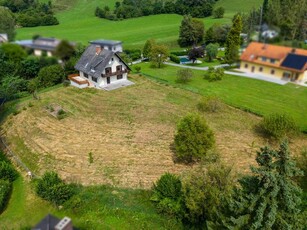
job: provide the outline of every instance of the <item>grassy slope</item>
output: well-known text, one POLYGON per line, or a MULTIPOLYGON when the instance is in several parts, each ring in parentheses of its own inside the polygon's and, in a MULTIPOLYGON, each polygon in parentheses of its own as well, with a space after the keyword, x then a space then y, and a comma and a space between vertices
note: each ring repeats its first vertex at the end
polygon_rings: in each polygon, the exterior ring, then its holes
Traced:
POLYGON ((20 229, 23 227, 32 227, 42 219, 46 214, 51 213, 59 218, 63 218, 64 216, 68 216, 72 218, 74 225, 81 229, 141 229, 180 229, 180 225, 173 219, 163 217, 157 214, 153 205, 149 200, 150 192, 139 190, 131 190, 119 189, 103 186, 98 186, 86 187, 82 189, 80 194, 72 199, 70 204, 59 210, 47 202, 35 196, 29 182, 20 176, 14 183, 12 195, 8 207, 0 216, 0 225, 2 230, 15 229, 20 229))
MULTIPOLYGON (((222 81, 214 82, 209 82, 202 79, 203 75, 203 71, 194 71, 196 77, 187 85, 181 87, 195 91, 204 95, 215 95, 220 97, 228 104, 251 111, 258 114, 265 115, 276 112, 279 113, 286 113, 290 114, 295 118, 302 130, 307 131, 307 122, 306 118, 307 108, 307 88, 292 84, 288 84, 283 86, 267 82, 239 77, 233 76, 227 76, 222 81)), ((149 68, 149 64, 141 64, 142 72, 166 80, 171 84, 175 84, 177 67, 168 66, 162 69, 155 69, 149 68)))
MULTIPOLYGON (((44 36, 51 36, 74 41, 81 42, 85 44, 91 40, 101 38, 119 40, 124 41, 124 46, 129 48, 136 47, 142 47, 146 40, 150 38, 154 38, 159 42, 166 43, 172 47, 177 47, 177 43, 179 27, 182 17, 179 15, 158 15, 138 18, 115 22, 97 18, 94 15, 95 6, 104 6, 106 2, 110 7, 114 6, 115 0, 109 1, 94 1, 78 0, 71 9, 66 9, 67 7, 63 6, 62 8, 67 10, 58 12, 57 15, 61 25, 46 27, 22 28, 17 30, 17 39, 28 39, 37 34, 44 36)), ((248 11, 254 4, 232 4, 232 1, 221 0, 221 2, 217 5, 223 5, 226 9, 226 14, 224 19, 217 19, 207 18, 203 19, 206 29, 215 23, 229 23, 233 14, 238 11, 248 11), (228 8, 232 10, 227 11, 228 8)), ((261 0, 254 0, 254 2, 258 2, 261 0)), ((65 4, 58 1, 58 3, 65 4)))

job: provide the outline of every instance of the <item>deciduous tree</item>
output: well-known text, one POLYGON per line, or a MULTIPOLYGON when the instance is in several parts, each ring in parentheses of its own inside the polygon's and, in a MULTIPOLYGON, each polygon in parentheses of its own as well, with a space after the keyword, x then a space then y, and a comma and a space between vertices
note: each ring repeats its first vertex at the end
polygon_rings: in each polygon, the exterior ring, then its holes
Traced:
POLYGON ((8 8, 0 6, 0 33, 5 33, 8 35, 8 39, 11 41, 14 40, 15 34, 15 21, 14 17, 12 13, 8 8))
POLYGON ((164 61, 166 61, 169 55, 169 50, 167 46, 163 45, 154 45, 152 49, 150 55, 150 60, 153 66, 160 68, 162 67, 164 61))

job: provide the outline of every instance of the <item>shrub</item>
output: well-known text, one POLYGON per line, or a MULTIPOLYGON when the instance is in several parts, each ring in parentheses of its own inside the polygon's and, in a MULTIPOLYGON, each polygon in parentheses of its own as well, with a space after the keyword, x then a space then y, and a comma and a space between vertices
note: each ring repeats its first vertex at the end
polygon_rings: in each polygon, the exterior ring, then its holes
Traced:
POLYGON ((56 205, 60 205, 62 204, 73 196, 75 192, 75 190, 72 185, 66 184, 63 182, 55 172, 46 172, 41 179, 38 179, 37 182, 35 189, 38 196, 55 204, 56 205))
POLYGON ((177 75, 176 82, 179 83, 186 83, 188 82, 192 79, 193 75, 193 71, 191 69, 183 68, 185 69, 181 69, 177 71, 177 75))
POLYGON ((187 55, 187 51, 174 51, 170 53, 173 55, 178 56, 183 56, 187 55))
POLYGON ((58 65, 53 65, 42 68, 39 72, 38 77, 40 84, 40 86, 45 87, 49 87, 57 84, 62 82, 65 77, 65 74, 63 69, 60 65, 56 64, 58 65))
POLYGON ((203 98, 197 105, 197 109, 201 112, 217 112, 221 110, 222 108, 222 103, 218 97, 212 96, 211 97, 203 98))
POLYGON ((266 135, 275 139, 279 140, 286 137, 290 137, 290 136, 295 134, 298 130, 298 128, 293 118, 290 116, 286 114, 279 114, 275 113, 264 117, 264 119, 260 122, 259 127, 260 131, 264 133, 266 135))
POLYGON ((197 114, 190 114, 180 120, 177 126, 177 130, 174 141, 175 153, 178 160, 188 163, 194 162, 200 159, 205 156, 208 150, 212 148, 215 142, 213 131, 209 127, 206 123, 206 121, 197 114))
POLYGON ((223 68, 219 68, 215 69, 213 67, 209 67, 208 71, 207 72, 204 77, 204 79, 208 80, 210 82, 215 81, 222 80, 222 79, 224 76, 224 70, 223 68))
POLYGON ((7 180, 11 182, 13 182, 16 178, 17 180, 18 175, 17 171, 14 168, 9 162, 5 161, 0 161, 0 179, 3 180, 7 180))
POLYGON ((141 67, 139 66, 135 66, 135 69, 137 73, 140 73, 141 67))
POLYGON ((57 118, 60 120, 66 117, 67 113, 62 109, 59 109, 57 112, 57 118))
POLYGON ((70 86, 70 81, 68 80, 64 80, 63 82, 63 86, 66 87, 70 86))
POLYGON ((177 56, 173 54, 170 54, 170 60, 174 62, 175 63, 180 64, 180 58, 177 56))
POLYGON ((167 173, 166 173, 160 177, 156 184, 155 183, 152 190, 153 192, 153 196, 152 194, 151 200, 155 202, 158 210, 163 213, 176 216, 180 215, 181 209, 181 202, 180 204, 181 196, 181 186, 182 188, 181 182, 179 177, 173 174, 167 173))
POLYGON ((12 187, 11 183, 9 181, 1 180, 0 181, 0 214, 3 211, 6 206, 7 202, 8 202, 12 187))

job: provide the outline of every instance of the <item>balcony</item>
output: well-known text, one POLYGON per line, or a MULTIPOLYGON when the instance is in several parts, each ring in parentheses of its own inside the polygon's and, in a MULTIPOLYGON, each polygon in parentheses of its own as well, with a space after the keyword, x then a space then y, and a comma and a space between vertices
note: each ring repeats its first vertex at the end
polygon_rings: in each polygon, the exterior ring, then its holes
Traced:
POLYGON ((128 72, 127 69, 123 69, 125 70, 120 70, 115 72, 111 72, 103 74, 100 75, 103 77, 109 77, 123 74, 128 72))

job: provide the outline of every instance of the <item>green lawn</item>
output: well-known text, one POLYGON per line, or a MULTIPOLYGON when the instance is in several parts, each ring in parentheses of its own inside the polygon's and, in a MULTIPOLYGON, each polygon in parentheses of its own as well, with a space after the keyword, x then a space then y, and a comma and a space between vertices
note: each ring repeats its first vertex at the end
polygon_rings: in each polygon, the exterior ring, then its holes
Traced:
POLYGON ((32 227, 36 224, 46 215, 50 213, 60 218, 68 215, 73 221, 74 225, 80 229, 172 229, 180 229, 182 225, 172 218, 167 218, 162 216, 157 213, 155 208, 149 200, 150 192, 143 190, 119 189, 106 186, 94 186, 82 188, 80 194, 72 198, 71 201, 60 210, 56 208, 47 202, 37 197, 33 192, 33 187, 31 183, 20 176, 13 184, 13 190, 10 201, 7 208, 0 216, 0 225, 2 230, 15 229, 20 229, 26 227, 32 227))
POLYGON ((215 8, 216 8, 221 6, 225 8, 225 17, 232 17, 235 13, 240 12, 248 12, 253 8, 258 8, 262 5, 263 1, 264 0, 220 0, 216 3, 215 8))
POLYGON ((203 79, 204 71, 194 71, 195 76, 192 81, 185 85, 175 83, 176 73, 179 68, 177 67, 167 66, 160 69, 152 69, 148 63, 141 63, 141 72, 173 85, 204 95, 214 95, 219 97, 228 104, 260 115, 265 115, 276 112, 279 113, 287 113, 294 117, 301 129, 306 132, 307 130, 307 121, 306 117, 307 111, 307 88, 289 83, 283 86, 263 81, 227 75, 222 81, 213 82, 209 82, 203 79))
MULTIPOLYGON (((167 15, 156 15, 120 21, 111 21, 94 17, 94 11, 97 6, 103 7, 106 3, 113 8, 115 0, 107 1, 108 0, 100 1, 96 0, 92 1, 76 0, 78 1, 66 0, 64 1, 54 0, 57 9, 65 9, 58 12, 56 15, 60 22, 60 25, 43 27, 23 28, 17 29, 17 35, 16 39, 30 39, 36 34, 64 39, 68 39, 72 41, 81 42, 85 44, 90 40, 102 38, 107 39, 120 40, 124 42, 124 48, 138 48, 142 47, 147 39, 154 38, 159 42, 168 44, 172 48, 178 48, 177 42, 180 23, 183 16, 173 14, 167 15)), ((252 5, 250 4, 230 4, 224 0, 226 13, 228 8, 232 9, 225 16, 225 18, 219 19, 207 18, 203 19, 206 29, 216 23, 230 23, 233 15, 235 13, 233 5, 235 5, 238 11, 248 11, 252 5)))

